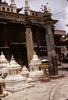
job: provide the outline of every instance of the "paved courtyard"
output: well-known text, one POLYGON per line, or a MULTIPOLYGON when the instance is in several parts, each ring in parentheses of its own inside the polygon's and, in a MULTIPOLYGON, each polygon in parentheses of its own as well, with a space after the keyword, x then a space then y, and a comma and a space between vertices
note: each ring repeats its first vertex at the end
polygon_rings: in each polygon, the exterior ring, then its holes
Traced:
POLYGON ((68 71, 59 71, 59 73, 64 75, 64 77, 59 79, 52 79, 48 82, 42 82, 38 81, 36 82, 34 87, 28 88, 21 91, 21 90, 17 92, 13 93, 8 92, 8 96, 4 98, 1 99, 4 100, 67 100, 68 98, 68 71))

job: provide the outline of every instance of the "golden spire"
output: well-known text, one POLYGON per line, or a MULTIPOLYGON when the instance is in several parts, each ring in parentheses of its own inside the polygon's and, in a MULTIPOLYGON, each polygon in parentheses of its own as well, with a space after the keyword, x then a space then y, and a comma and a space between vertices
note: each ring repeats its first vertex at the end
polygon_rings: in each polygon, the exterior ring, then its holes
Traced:
POLYGON ((12 58, 14 58, 13 54, 11 57, 12 58))
POLYGON ((1 55, 3 55, 3 52, 1 52, 1 55))
POLYGON ((34 55, 36 55, 36 52, 34 50, 34 55))

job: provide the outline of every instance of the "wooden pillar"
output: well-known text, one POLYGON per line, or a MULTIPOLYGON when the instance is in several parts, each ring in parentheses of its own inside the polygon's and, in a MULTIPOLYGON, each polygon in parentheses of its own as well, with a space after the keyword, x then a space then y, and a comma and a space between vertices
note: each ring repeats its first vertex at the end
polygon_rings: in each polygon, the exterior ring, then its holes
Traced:
POLYGON ((26 42, 27 54, 28 64, 29 64, 33 56, 34 50, 33 43, 32 32, 30 27, 26 27, 26 33, 25 31, 26 35, 26 42))
POLYGON ((48 54, 49 66, 49 75, 51 76, 58 75, 57 61, 57 56, 56 55, 55 48, 54 39, 52 31, 54 31, 52 29, 52 25, 57 22, 51 18, 51 13, 49 13, 47 9, 45 11, 44 9, 43 19, 44 25, 46 32, 46 41, 48 54))
POLYGON ((33 42, 32 32, 31 28, 32 24, 30 16, 28 14, 27 10, 25 10, 25 23, 26 33, 25 31, 26 35, 26 43, 27 53, 28 65, 29 67, 29 64, 33 56, 34 51, 33 42))
POLYGON ((57 58, 55 50, 54 38, 51 30, 51 25, 46 25, 46 37, 47 49, 48 53, 49 65, 49 75, 57 75, 58 73, 57 62, 57 58))

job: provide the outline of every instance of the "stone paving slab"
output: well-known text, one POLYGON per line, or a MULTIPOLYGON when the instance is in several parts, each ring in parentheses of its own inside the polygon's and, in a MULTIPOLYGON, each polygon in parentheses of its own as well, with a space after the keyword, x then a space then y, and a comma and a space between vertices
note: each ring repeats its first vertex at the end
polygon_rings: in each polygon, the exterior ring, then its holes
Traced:
POLYGON ((53 99, 54 100, 58 100, 56 99, 61 100, 67 100, 68 98, 68 79, 66 78, 62 80, 59 85, 55 92, 53 99))
POLYGON ((50 82, 43 82, 37 81, 35 86, 30 88, 24 89, 24 90, 13 93, 7 92, 9 93, 7 97, 6 97, 1 100, 66 100, 68 97, 68 72, 66 71, 61 71, 58 73, 63 74, 64 74, 65 77, 64 77, 60 79, 51 79, 50 82))

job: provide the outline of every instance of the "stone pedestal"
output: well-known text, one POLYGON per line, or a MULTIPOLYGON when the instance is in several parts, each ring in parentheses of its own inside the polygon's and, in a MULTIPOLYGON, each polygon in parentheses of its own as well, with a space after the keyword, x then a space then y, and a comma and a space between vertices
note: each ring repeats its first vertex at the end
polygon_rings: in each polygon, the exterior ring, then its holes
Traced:
POLYGON ((48 65, 48 60, 47 59, 43 59, 42 62, 41 67, 43 71, 43 73, 42 77, 39 78, 39 80, 43 82, 47 82, 50 81, 49 76, 49 72, 47 71, 49 66, 48 65))

